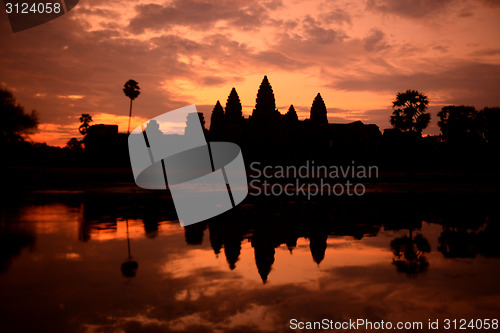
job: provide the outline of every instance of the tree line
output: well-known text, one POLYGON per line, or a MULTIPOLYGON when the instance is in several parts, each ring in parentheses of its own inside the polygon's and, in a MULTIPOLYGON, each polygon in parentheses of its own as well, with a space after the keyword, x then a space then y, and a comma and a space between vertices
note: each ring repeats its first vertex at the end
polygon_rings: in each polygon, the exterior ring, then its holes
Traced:
MULTIPOLYGON (((486 107, 481 110, 477 110, 474 106, 458 105, 448 105, 443 107, 437 115, 440 131, 439 140, 453 145, 463 145, 476 144, 486 142, 492 144, 496 144, 500 143, 500 107, 486 107)), ((422 131, 430 124, 431 117, 428 111, 428 107, 429 101, 427 95, 415 90, 406 90, 408 91, 398 93, 393 104, 393 113, 390 119, 390 123, 396 130, 421 136, 422 131)))
MULTIPOLYGON (((440 142, 444 142, 453 145, 467 145, 485 143, 500 144, 500 107, 488 107, 478 110, 474 106, 458 105, 448 105, 443 107, 437 115, 440 134, 434 137, 440 142)), ((37 131, 39 123, 38 113, 34 110, 30 112, 26 112, 23 106, 18 103, 12 92, 7 89, 0 88, 0 115, 2 119, 0 123, 0 145, 7 146, 26 141, 29 135, 37 131)), ((421 136, 424 129, 428 127, 431 120, 431 116, 428 111, 429 99, 425 94, 416 90, 409 90, 397 93, 396 98, 392 103, 393 111, 389 121, 395 130, 410 135, 421 136)), ((243 117, 241 103, 235 88, 233 88, 228 98, 225 113, 228 119, 236 121, 243 117)), ((319 93, 314 99, 311 116, 311 121, 320 122, 326 122, 326 107, 319 93)), ((137 82, 133 80, 128 80, 123 89, 125 95, 130 98, 129 121, 131 117, 132 101, 141 93, 137 82)), ((274 95, 261 93, 257 99, 257 105, 270 106, 278 114, 274 99, 274 95)), ((82 114, 80 118, 81 124, 78 131, 84 136, 93 118, 88 114, 82 114)), ((212 116, 212 127, 224 114, 224 108, 217 101, 212 116)), ((297 113, 291 104, 288 112, 284 115, 285 119, 298 120, 297 113)), ((67 143, 68 148, 82 148, 77 139, 72 139, 67 143)), ((263 112, 257 106, 253 117, 259 118, 263 112)), ((266 77, 261 86, 261 90, 269 85, 266 77)))

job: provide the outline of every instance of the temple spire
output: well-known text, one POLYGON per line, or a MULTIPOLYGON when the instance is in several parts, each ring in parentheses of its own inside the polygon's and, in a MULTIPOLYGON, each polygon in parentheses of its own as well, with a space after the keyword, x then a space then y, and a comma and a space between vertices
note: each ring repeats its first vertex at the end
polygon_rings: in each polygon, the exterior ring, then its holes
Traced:
POLYGON ((320 94, 321 93, 318 93, 313 102, 310 113, 310 120, 315 123, 320 124, 328 124, 327 111, 326 106, 320 94))
POLYGON ((272 88, 267 77, 265 75, 259 88, 257 95, 255 108, 253 111, 252 117, 254 120, 263 121, 275 120, 279 117, 279 112, 277 111, 274 93, 272 88))

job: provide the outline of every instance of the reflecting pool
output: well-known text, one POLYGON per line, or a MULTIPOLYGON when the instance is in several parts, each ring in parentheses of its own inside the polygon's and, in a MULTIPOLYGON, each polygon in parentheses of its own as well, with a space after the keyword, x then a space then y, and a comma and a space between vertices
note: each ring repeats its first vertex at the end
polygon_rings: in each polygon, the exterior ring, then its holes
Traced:
POLYGON ((307 321, 363 319, 375 321, 420 321, 452 319, 500 318, 500 243, 498 239, 500 224, 499 198, 486 195, 446 195, 376 194, 362 198, 327 200, 318 202, 246 201, 236 209, 209 221, 181 228, 167 198, 139 195, 69 193, 57 194, 40 193, 21 200, 12 200, 1 208, 0 237, 0 307, 2 332, 288 332, 290 320, 307 321))

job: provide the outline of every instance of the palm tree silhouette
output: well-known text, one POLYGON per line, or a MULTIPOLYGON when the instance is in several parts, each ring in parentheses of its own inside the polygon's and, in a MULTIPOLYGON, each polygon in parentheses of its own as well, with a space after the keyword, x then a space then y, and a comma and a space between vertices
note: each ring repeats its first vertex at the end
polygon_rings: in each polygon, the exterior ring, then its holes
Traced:
POLYGON ((413 132, 421 135, 422 130, 426 128, 430 120, 430 115, 427 111, 427 107, 429 103, 427 96, 420 92, 415 90, 408 90, 406 91, 397 93, 396 99, 393 103, 393 107, 394 111, 391 117, 390 122, 394 127, 404 132, 413 132))
POLYGON ((85 135, 86 134, 89 127, 90 127, 89 123, 93 121, 91 116, 88 114, 82 114, 80 118, 81 125, 79 127, 79 132, 83 135, 85 135))
POLYGON ((131 133, 130 132, 130 125, 132 110, 132 104, 133 100, 139 96, 140 92, 140 87, 138 86, 138 82, 134 80, 128 80, 125 84, 123 90, 124 94, 128 97, 130 98, 130 107, 129 114, 128 129, 127 134, 131 133))

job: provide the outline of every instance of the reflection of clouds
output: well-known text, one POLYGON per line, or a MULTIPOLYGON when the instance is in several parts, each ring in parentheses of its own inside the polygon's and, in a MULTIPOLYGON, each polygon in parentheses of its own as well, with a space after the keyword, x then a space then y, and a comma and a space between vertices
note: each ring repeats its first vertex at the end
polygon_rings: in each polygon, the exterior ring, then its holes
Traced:
MULTIPOLYGON (((231 271, 222 255, 217 258, 210 247, 206 232, 202 245, 186 245, 183 230, 176 224, 164 224, 166 229, 153 240, 144 238, 142 220, 129 220, 131 231, 142 235, 133 239, 133 253, 141 268, 134 280, 125 281, 118 268, 127 252, 121 237, 102 242, 77 242, 75 233, 69 238, 64 228, 54 230, 49 234, 41 234, 33 254, 27 252, 15 263, 17 267, 3 276, 0 296, 10 300, 9 304, 0 304, 0 310, 9 321, 6 327, 16 327, 18 331, 36 331, 71 332, 85 329, 90 332, 192 332, 234 331, 239 332, 286 332, 290 318, 312 321, 326 318, 337 320, 362 317, 372 320, 427 320, 427 318, 462 317, 476 313, 489 317, 497 316, 500 310, 497 282, 500 276, 498 259, 465 260, 455 261, 444 259, 442 254, 435 250, 441 229, 440 225, 423 223, 422 234, 433 239, 429 259, 433 267, 424 275, 412 280, 396 273, 391 264, 392 254, 388 245, 398 232, 381 230, 376 237, 363 237, 360 241, 348 236, 328 237, 325 258, 318 267, 312 260, 307 239, 300 237, 292 255, 283 244, 276 249, 275 260, 267 285, 263 285, 258 275, 252 245, 245 239, 241 245, 241 254, 235 270, 231 271), (82 260, 61 260, 56 256, 62 253, 78 253, 82 260), (31 313, 29 323, 25 319, 26 308, 38 310, 31 313), (32 285, 34 275, 39 288, 23 288, 32 285), (60 320, 48 323, 47 318, 55 316, 60 320), (65 311, 61 310, 59 304, 64 304, 65 311)), ((36 216, 25 216, 25 220, 43 224, 43 218, 37 222, 36 216)), ((54 212, 32 209, 30 215, 44 212, 50 217, 54 212)), ((118 230, 125 227, 124 221, 118 221, 118 230)), ((71 221, 76 224, 78 215, 75 211, 71 221)))
MULTIPOLYGON (((121 220, 114 223, 89 223, 90 231, 90 236, 93 241, 102 241, 123 240, 127 239, 127 232, 125 220, 121 220)), ((128 219, 129 227, 129 239, 141 239, 144 237, 145 229, 144 221, 141 219, 128 219)), ((182 233, 182 230, 176 221, 158 221, 158 232, 160 233, 171 234, 182 233)))
MULTIPOLYGON (((120 240, 127 239, 127 233, 125 221, 118 221, 120 222, 99 223, 95 223, 91 224, 91 232, 90 230, 91 239, 95 241, 101 241, 120 240)), ((142 220, 129 220, 129 239, 142 238, 144 235, 144 228, 142 220)))
POLYGON ((76 234, 78 229, 77 223, 80 217, 79 211, 67 206, 63 204, 53 204, 49 205, 41 205, 24 207, 23 214, 20 218, 21 221, 25 223, 33 224, 37 234, 52 234, 57 233, 76 234))
MULTIPOLYGON (((183 251, 176 257, 172 258, 161 267, 161 272, 176 278, 182 278, 200 273, 208 274, 217 279, 213 270, 213 266, 219 266, 219 268, 224 268, 225 263, 214 256, 211 250, 203 249, 193 249, 195 250, 183 251)), ((217 276, 220 278, 223 276, 217 276)))
POLYGON ((392 268, 387 265, 361 266, 343 267, 330 272, 331 278, 337 281, 351 281, 344 285, 354 298, 364 299, 366 303, 376 298, 381 306, 385 308, 389 317, 399 319, 411 315, 415 319, 424 319, 428 312, 435 312, 441 315, 455 315, 459 313, 470 316, 480 308, 489 314, 499 313, 500 306, 490 307, 492 296, 498 298, 500 294, 495 286, 494 277, 483 278, 488 272, 490 263, 482 263, 474 266, 476 271, 472 272, 470 262, 455 263, 453 268, 444 262, 438 263, 434 260, 432 268, 427 274, 426 278, 409 279, 400 277, 390 272, 392 268), (450 274, 456 274, 457 278, 449 279, 450 274), (485 291, 490 289, 491 293, 485 291), (411 310, 411 314, 406 313, 411 310))
MULTIPOLYGON (((495 288, 495 276, 486 276, 491 264, 481 262, 471 274, 470 262, 464 262, 454 266, 453 271, 459 278, 449 280, 450 268, 438 253, 432 253, 433 269, 427 273, 426 283, 422 283, 422 279, 408 279, 396 274, 390 264, 391 253, 388 249, 379 252, 379 258, 385 257, 381 262, 372 257, 362 262, 363 258, 369 253, 370 248, 361 244, 365 241, 353 242, 361 245, 336 246, 342 241, 331 242, 319 274, 301 275, 306 270, 303 264, 311 261, 307 247, 299 245, 290 256, 285 249, 277 248, 276 262, 270 277, 270 284, 263 286, 259 283, 250 281, 244 263, 253 258, 247 254, 252 250, 243 243, 241 256, 237 269, 244 273, 236 279, 233 273, 214 268, 207 264, 207 256, 200 249, 186 256, 186 262, 168 261, 172 266, 187 265, 191 258, 201 257, 200 262, 193 265, 196 269, 184 269, 183 274, 166 275, 167 281, 174 277, 185 282, 184 286, 173 296, 180 307, 191 310, 189 314, 183 313, 174 319, 161 319, 162 323, 155 326, 152 321, 149 328, 165 329, 182 332, 196 332, 242 328, 237 331, 285 331, 291 317, 301 320, 320 320, 324 318, 339 320, 362 317, 373 321, 378 320, 419 320, 426 321, 429 313, 433 313, 433 318, 443 318, 447 316, 460 314, 464 316, 472 313, 480 307, 485 314, 493 315, 500 310, 499 306, 493 300, 499 297, 499 293, 491 293, 495 288), (280 278, 282 272, 290 276, 290 268, 295 278, 285 281, 280 278), (342 249, 358 252, 345 257, 342 249), (481 276, 485 277, 482 284, 476 282, 481 276), (286 256, 295 260, 289 261, 283 260, 286 256), (189 327, 194 322, 199 324, 195 327, 189 327), (308 285, 307 280, 317 281, 308 285)), ((164 318, 154 309, 149 315, 164 318)), ((128 330, 132 324, 122 326, 117 322, 118 327, 128 330)))
POLYGON ((65 253, 57 255, 57 257, 61 259, 72 260, 77 261, 82 260, 81 255, 78 253, 68 252, 70 253, 65 253))
POLYGON ((202 332, 225 331, 229 330, 235 332, 276 332, 274 329, 274 321, 271 314, 266 312, 266 307, 250 306, 245 312, 241 312, 215 323, 209 320, 198 313, 184 316, 170 320, 161 320, 149 317, 147 313, 128 317, 115 317, 109 318, 116 322, 110 326, 90 325, 86 325, 89 331, 95 331, 99 332, 103 329, 108 329, 113 328, 119 331, 134 332, 141 332, 145 331, 152 332, 202 332), (261 318, 258 321, 254 318, 261 318))

